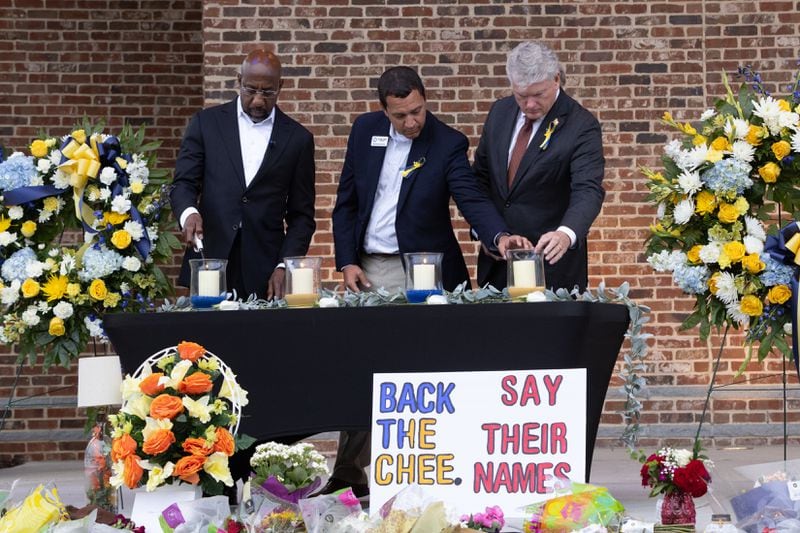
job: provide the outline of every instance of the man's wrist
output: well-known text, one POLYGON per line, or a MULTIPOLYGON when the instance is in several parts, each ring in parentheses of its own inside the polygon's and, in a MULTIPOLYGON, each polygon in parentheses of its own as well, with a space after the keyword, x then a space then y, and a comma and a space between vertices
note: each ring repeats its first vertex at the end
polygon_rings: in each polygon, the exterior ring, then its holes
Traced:
POLYGON ((493 244, 496 250, 497 249, 501 238, 504 236, 510 236, 510 233, 506 232, 500 232, 494 237, 493 244))
POLYGON ((275 270, 280 269, 284 269, 285 271, 285 264, 284 262, 280 262, 275 266, 275 270))

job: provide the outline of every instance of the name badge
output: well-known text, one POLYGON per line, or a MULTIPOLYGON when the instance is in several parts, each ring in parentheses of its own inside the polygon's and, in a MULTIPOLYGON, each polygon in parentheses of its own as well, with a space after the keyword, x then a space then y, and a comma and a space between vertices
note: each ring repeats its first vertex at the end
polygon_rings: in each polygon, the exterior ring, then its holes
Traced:
POLYGON ((373 136, 371 139, 371 146, 374 147, 387 147, 388 145, 388 136, 373 136))

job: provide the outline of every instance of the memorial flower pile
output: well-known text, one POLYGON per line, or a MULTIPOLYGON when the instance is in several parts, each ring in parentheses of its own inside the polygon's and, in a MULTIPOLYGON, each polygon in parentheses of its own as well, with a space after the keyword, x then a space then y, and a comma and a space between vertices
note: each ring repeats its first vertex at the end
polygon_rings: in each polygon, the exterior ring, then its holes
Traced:
POLYGON ((499 506, 486 507, 485 513, 476 513, 469 515, 465 515, 460 518, 465 527, 475 530, 492 533, 496 533, 500 531, 505 524, 504 514, 502 510, 499 506))
POLYGON ((124 485, 132 489, 143 484, 149 492, 162 485, 182 482, 201 486, 206 495, 220 494, 225 486, 233 486, 233 481, 229 467, 229 459, 235 452, 252 444, 253 439, 245 435, 234 436, 238 422, 234 407, 247 405, 247 392, 240 387, 234 374, 215 356, 196 343, 184 342, 166 351, 154 363, 155 369, 146 363, 137 377, 126 376, 122 386, 123 405, 119 413, 111 416, 113 476, 110 481, 115 488, 124 485))
MULTIPOLYGON (((644 169, 650 192, 648 199, 657 207, 657 218, 647 242, 647 261, 657 272, 671 272, 674 283, 686 293, 695 297, 695 308, 682 325, 685 330, 698 325, 701 338, 706 339, 712 326, 745 327, 749 344, 759 343, 758 359, 762 360, 774 349, 790 357, 791 349, 786 339, 791 332, 791 306, 794 251, 786 254, 777 237, 774 245, 769 242, 768 235, 777 236, 779 227, 800 217, 800 197, 796 192, 800 184, 800 80, 798 76, 787 98, 774 98, 758 83, 752 86, 744 85, 736 95, 726 83, 727 95, 692 123, 678 121, 667 111, 662 120, 681 135, 665 146, 661 170, 644 169)), ((751 356, 749 351, 742 369, 751 356)))
POLYGON ((103 339, 102 315, 108 312, 139 312, 153 307, 155 300, 170 293, 170 283, 156 265, 169 260, 180 244, 169 231, 165 191, 167 172, 156 169, 155 150, 160 143, 144 143, 144 131, 125 126, 117 136, 102 133, 100 127, 86 124, 62 137, 44 137, 31 142, 28 154, 16 152, 0 164, 0 301, 4 318, 0 326, 0 342, 17 345, 18 352, 33 363, 38 352, 43 354, 45 368, 55 363, 66 365, 84 349, 90 338, 103 339))
POLYGON ((283 500, 295 503, 315 490, 321 483, 321 476, 329 473, 325 457, 314 449, 314 445, 307 443, 300 443, 289 445, 273 442, 267 442, 256 447, 250 462, 253 472, 254 482, 275 496, 283 500))
POLYGON ((650 496, 654 496, 664 493, 680 492, 689 494, 693 497, 703 496, 707 491, 711 479, 707 469, 712 464, 703 460, 694 452, 689 450, 666 447, 646 458, 640 471, 643 486, 651 488, 650 496))

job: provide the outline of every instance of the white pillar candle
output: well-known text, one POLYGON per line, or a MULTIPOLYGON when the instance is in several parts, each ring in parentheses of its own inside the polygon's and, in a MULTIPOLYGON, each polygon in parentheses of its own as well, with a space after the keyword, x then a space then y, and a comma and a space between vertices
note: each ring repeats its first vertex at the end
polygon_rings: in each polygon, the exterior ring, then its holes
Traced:
POLYGON ((413 267, 413 290, 431 290, 435 289, 435 265, 431 264, 415 264, 413 267))
POLYGON ((220 295, 219 282, 220 273, 216 270, 198 270, 198 296, 211 296, 216 297, 220 295))
POLYGON ((514 275, 513 286, 520 287, 536 287, 535 278, 536 280, 535 262, 532 260, 518 260, 513 262, 513 273, 514 275))
POLYGON ((296 268, 292 270, 292 287, 291 294, 310 294, 314 293, 313 286, 314 288, 313 279, 313 268, 296 268))

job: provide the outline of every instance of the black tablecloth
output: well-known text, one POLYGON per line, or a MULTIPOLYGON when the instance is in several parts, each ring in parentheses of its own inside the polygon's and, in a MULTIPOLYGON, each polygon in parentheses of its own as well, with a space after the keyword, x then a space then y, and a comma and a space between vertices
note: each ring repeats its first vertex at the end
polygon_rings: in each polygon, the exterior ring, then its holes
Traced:
POLYGON ((587 479, 606 391, 628 323, 628 311, 624 305, 581 302, 550 302, 429 306, 409 305, 363 308, 266 310, 262 311, 215 311, 106 315, 104 327, 127 372, 132 373, 149 355, 184 340, 196 341, 224 360, 238 376, 239 382, 249 393, 250 404, 245 408, 240 430, 261 440, 345 429, 366 429, 370 428, 372 373, 468 371, 586 368, 588 385, 587 428, 587 479))

